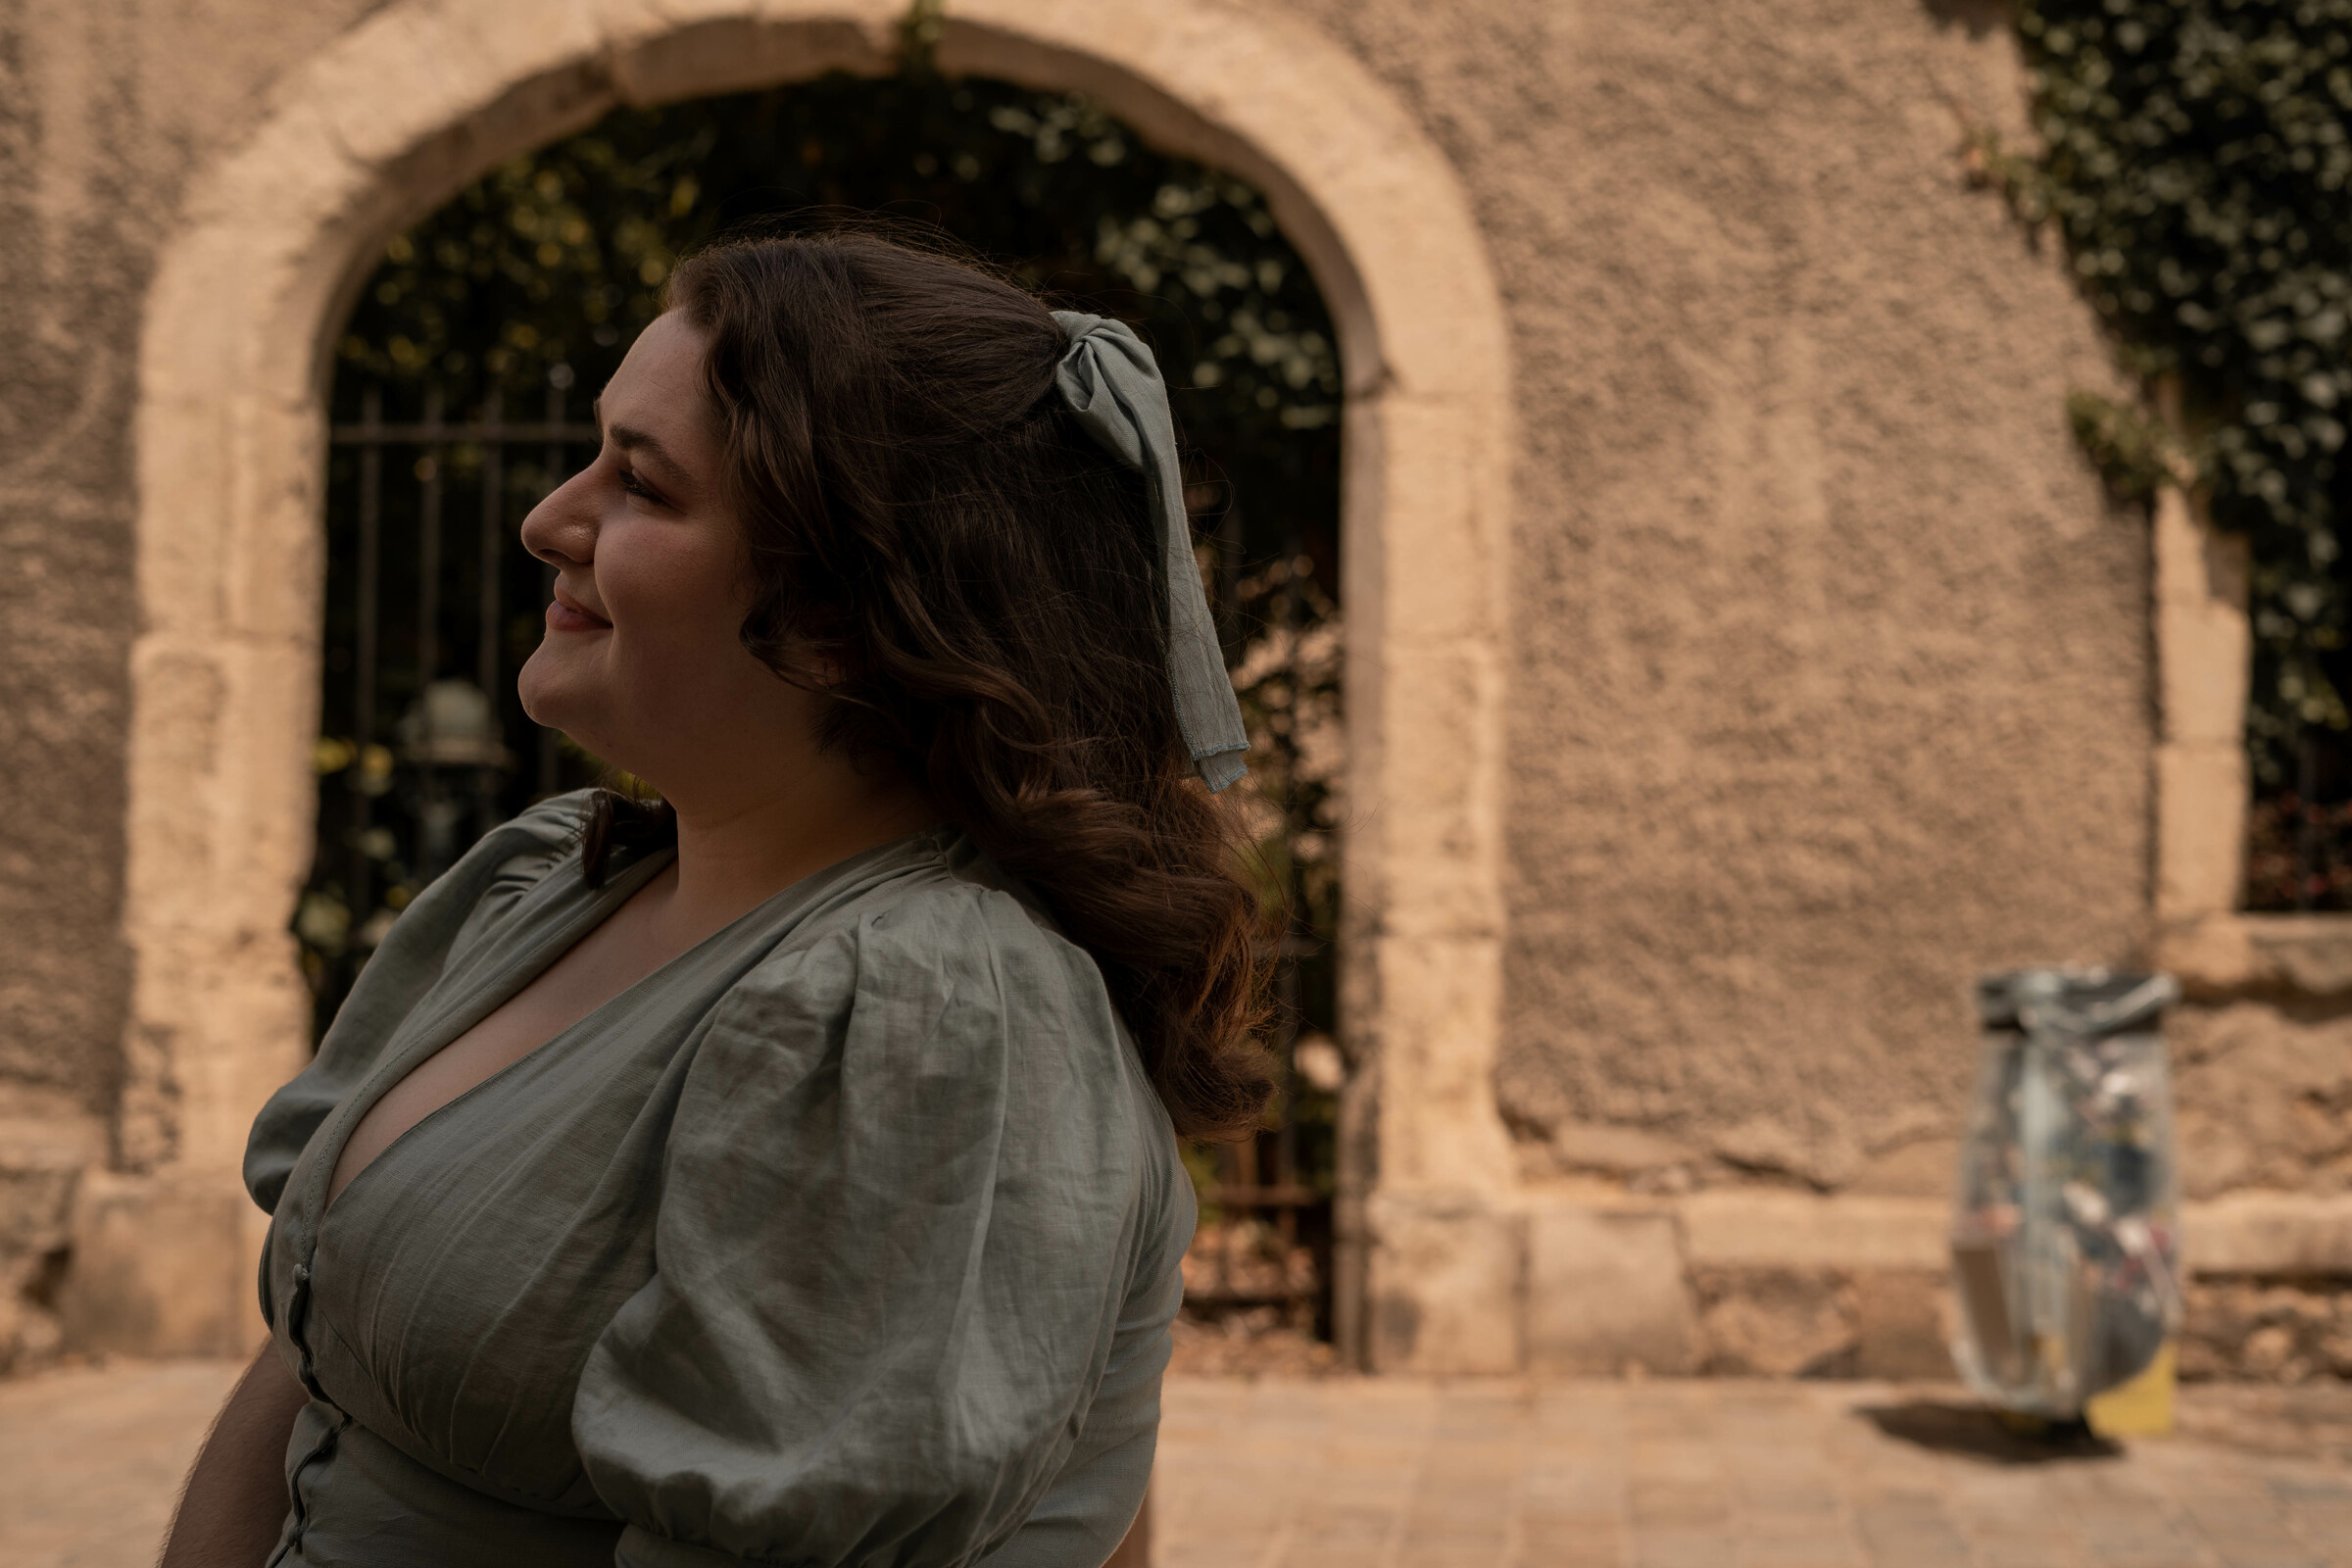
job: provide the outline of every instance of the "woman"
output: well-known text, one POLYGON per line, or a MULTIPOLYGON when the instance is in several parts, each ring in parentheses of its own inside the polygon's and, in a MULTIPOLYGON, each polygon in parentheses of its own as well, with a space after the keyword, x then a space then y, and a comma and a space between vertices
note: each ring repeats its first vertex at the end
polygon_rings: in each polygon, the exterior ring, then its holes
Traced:
POLYGON ((230 1399, 190 1479, 166 1564, 578 1565, 1101 1564, 1143 1498, 1193 1202, 1174 1139, 1237 1133, 1260 1112, 1270 1084, 1250 1045, 1256 912, 1209 791, 1237 776, 1243 736, 1189 552, 1164 392, 1145 349, 1119 324, 1057 312, 976 270, 869 236, 728 242, 690 260, 599 402, 602 453, 525 520, 524 544, 559 573, 544 640, 519 676, 527 710, 661 792, 659 807, 599 791, 548 801, 491 834, 404 911, 306 1069, 258 1117, 245 1174, 272 1222, 261 1285, 272 1339, 230 1399))

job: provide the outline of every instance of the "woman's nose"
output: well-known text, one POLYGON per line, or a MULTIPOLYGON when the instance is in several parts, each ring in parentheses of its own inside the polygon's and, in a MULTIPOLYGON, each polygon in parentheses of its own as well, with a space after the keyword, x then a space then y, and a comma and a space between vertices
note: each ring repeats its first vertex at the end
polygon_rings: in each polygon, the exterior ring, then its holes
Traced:
POLYGON ((541 500, 525 518, 520 531, 521 543, 532 556, 554 566, 581 565, 593 561, 597 520, 591 499, 591 468, 581 470, 541 500))

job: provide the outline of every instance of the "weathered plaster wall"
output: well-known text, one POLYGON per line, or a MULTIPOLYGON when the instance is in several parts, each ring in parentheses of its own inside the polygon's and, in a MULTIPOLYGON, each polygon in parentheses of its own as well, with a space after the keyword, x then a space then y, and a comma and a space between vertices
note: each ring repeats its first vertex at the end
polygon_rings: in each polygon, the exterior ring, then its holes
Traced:
POLYGON ((170 1156, 169 1147, 113 1148, 110 1118, 120 1081, 129 967, 121 933, 125 791, 126 654, 134 632, 132 383, 146 280, 189 172, 244 125, 261 86, 367 8, 363 0, 210 0, 194 6, 110 0, 42 4, 0 3, 0 785, 9 807, 0 816, 0 1367, 54 1341, 55 1323, 43 1309, 80 1170, 112 1160, 134 1166, 170 1156))
POLYGON ((1964 986, 1977 971, 2030 959, 2121 959, 2136 939, 2148 893, 2150 713, 2145 520, 2108 511, 2065 425, 2065 392, 2112 380, 2090 318, 2051 254, 2036 254, 1993 198, 1967 189, 1959 153, 1966 121, 2019 129, 2024 88, 2011 38, 1992 20, 1861 0, 1660 0, 1435 7, 1352 2, 1314 9, 1419 105, 1475 193, 1514 323, 1525 440, 1517 493, 1503 1107, 1525 1142, 1556 1135, 1572 1165, 1623 1128, 1667 1141, 1705 1171, 1727 1161, 1830 1187, 1901 1177, 1901 1146, 1953 1120, 1971 1071, 1964 986))

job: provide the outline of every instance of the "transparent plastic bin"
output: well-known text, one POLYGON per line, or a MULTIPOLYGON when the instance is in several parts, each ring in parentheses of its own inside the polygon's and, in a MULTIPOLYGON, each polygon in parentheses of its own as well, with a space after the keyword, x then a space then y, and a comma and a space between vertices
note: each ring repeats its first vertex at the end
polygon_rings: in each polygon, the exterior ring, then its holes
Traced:
POLYGON ((1963 1329, 1952 1350, 1960 1374, 1981 1397, 2009 1409, 2056 1420, 2077 1419, 2088 1399, 2146 1369, 2180 1324, 2178 1184, 2167 1056, 2159 1026, 2162 1013, 2180 995, 2171 978, 2092 969, 2029 969, 1984 978, 1977 989, 1984 1033, 1976 1089, 1961 1153, 1951 1246, 1963 1329))

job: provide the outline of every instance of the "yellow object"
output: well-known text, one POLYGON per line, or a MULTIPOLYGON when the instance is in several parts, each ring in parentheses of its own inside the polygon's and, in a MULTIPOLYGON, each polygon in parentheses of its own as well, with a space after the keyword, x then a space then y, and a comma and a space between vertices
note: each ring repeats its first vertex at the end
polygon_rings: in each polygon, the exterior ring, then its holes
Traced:
POLYGON ((2145 1370, 2131 1380, 2092 1397, 2084 1407, 2084 1418, 2096 1435, 2111 1439, 2167 1435, 2175 1428, 2176 1344, 2168 1339, 2145 1370))

